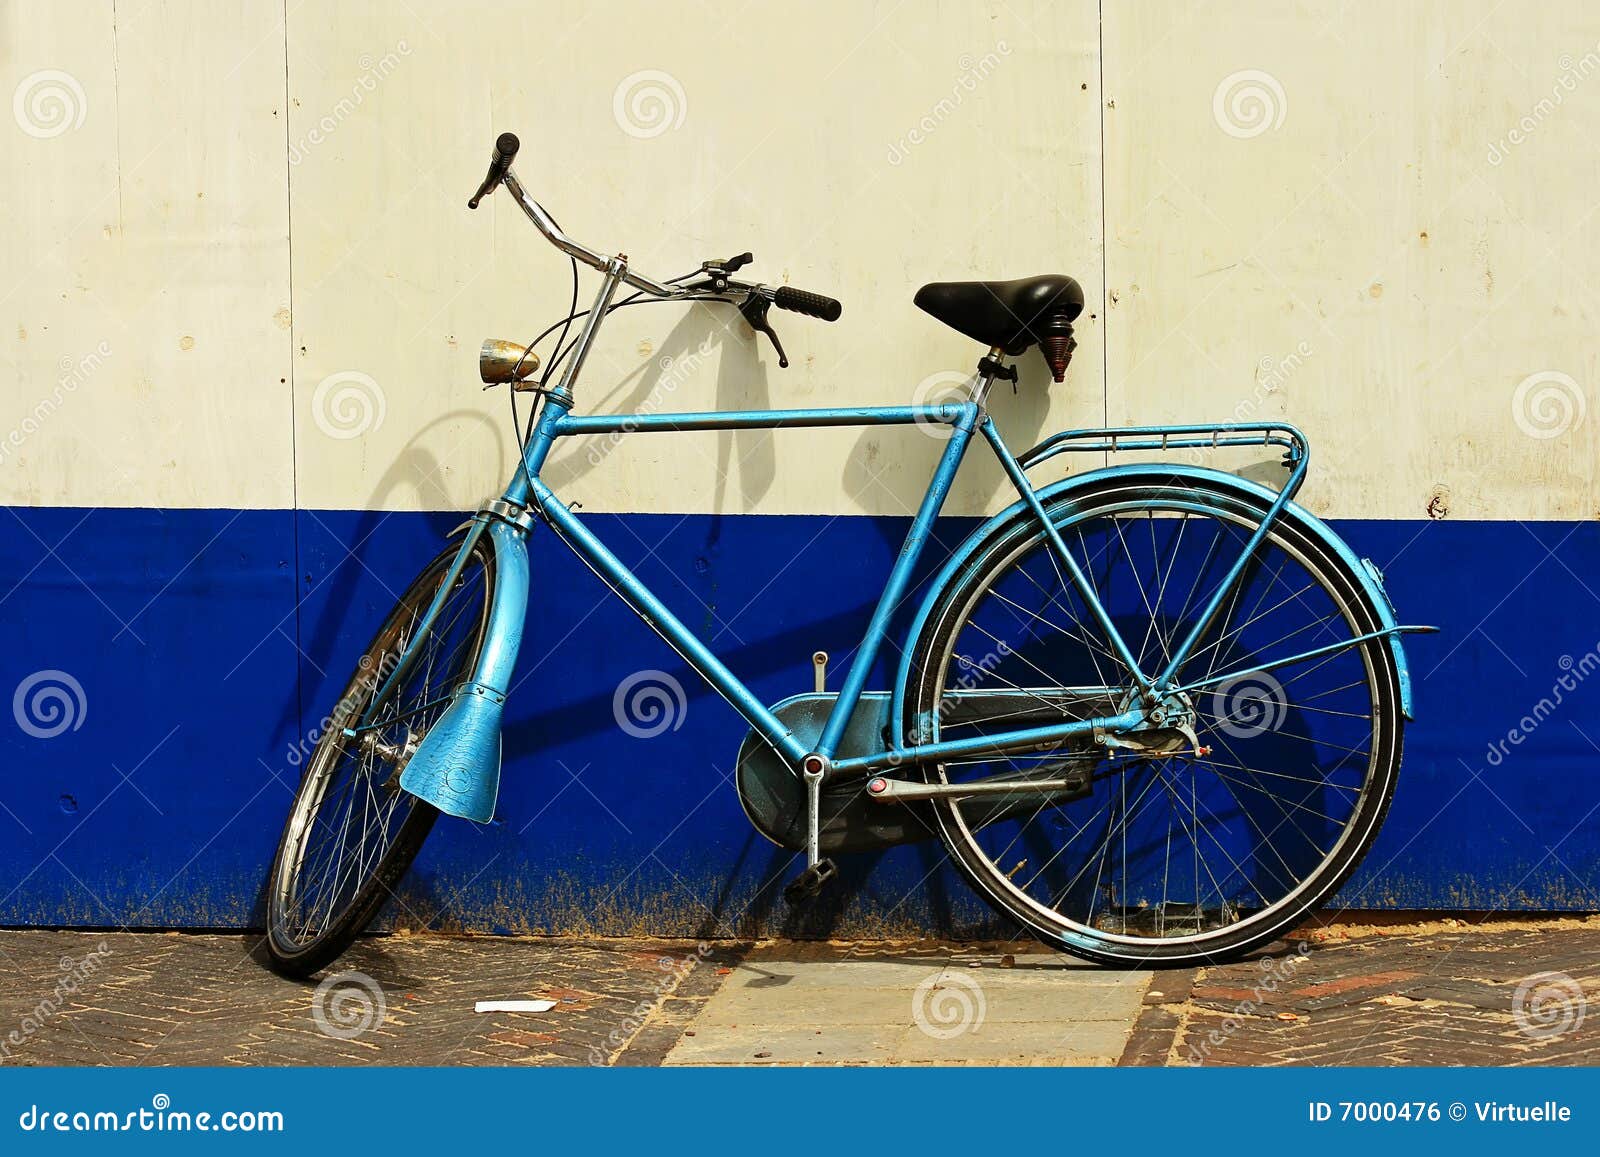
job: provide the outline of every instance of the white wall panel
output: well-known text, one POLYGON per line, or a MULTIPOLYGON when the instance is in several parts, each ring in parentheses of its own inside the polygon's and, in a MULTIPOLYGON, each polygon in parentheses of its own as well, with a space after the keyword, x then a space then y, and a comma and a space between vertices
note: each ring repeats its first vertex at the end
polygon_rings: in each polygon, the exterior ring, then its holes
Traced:
MULTIPOLYGON (((732 311, 654 305, 617 314, 604 333, 579 394, 580 411, 906 402, 929 375, 969 370, 980 350, 913 309, 910 296, 924 280, 1070 270, 1099 299, 1099 132, 1095 5, 1083 1, 1051 6, 862 4, 838 0, 808 7, 626 4, 454 5, 444 10, 358 2, 289 15, 292 139, 332 126, 292 169, 300 499, 309 506, 464 507, 502 483, 513 461, 503 394, 478 394, 474 351, 482 336, 529 337, 565 308, 570 285, 565 263, 502 195, 474 214, 464 209, 497 131, 516 130, 525 142, 517 171, 576 239, 629 254, 639 269, 663 277, 748 248, 758 259, 745 275, 835 294, 846 306, 836 326, 774 311, 793 366, 783 371, 732 311), (329 375, 352 374, 345 422, 368 429, 357 439, 313 402, 329 375)), ((919 497, 940 444, 911 430, 629 438, 596 469, 579 443, 549 473, 591 509, 901 513, 919 497)), ((1071 387, 1043 395, 1041 362, 1018 400, 998 407, 1020 442, 1045 424, 1097 418, 1102 404, 1099 321, 1085 321, 1071 387)), ((956 505, 980 507, 1000 482, 992 468, 975 473, 956 505)))
POLYGON ((1594 271, 1600 261, 1594 194, 1600 172, 1600 9, 1579 0, 1531 6, 1473 2, 1320 4, 1255 0, 1224 5, 1107 4, 1105 36, 1109 324, 1109 412, 1113 421, 1202 419, 1242 412, 1294 421, 1311 435, 1315 455, 1305 500, 1322 513, 1417 519, 1446 508, 1454 518, 1587 518, 1595 515, 1600 416, 1590 413, 1596 372, 1594 271))
POLYGON ((0 3, 0 93, 10 99, 0 132, 0 431, 0 500, 25 505, 287 507, 293 492, 289 398, 287 202, 284 186, 283 39, 279 8, 259 3, 17 2, 0 3))
MULTIPOLYGON (((1576 0, 1527 8, 1481 1, 1396 4, 1105 4, 1029 4, 588 4, 290 5, 261 3, 35 2, 0 2, 0 96, 14 98, 0 159, 0 498, 14 503, 275 507, 421 509, 466 507, 497 486, 512 464, 502 395, 476 391, 474 353, 482 336, 528 337, 566 305, 566 267, 502 196, 474 215, 464 207, 496 132, 512 128, 526 141, 519 171, 573 234, 662 275, 750 247, 756 276, 837 294, 847 307, 838 325, 776 315, 795 365, 785 372, 731 315, 661 306, 619 313, 605 334, 579 399, 582 411, 906 401, 929 378, 966 371, 975 350, 910 306, 923 280, 1064 270, 1083 280, 1091 302, 1067 385, 1048 389, 1033 357, 1019 397, 1000 391, 993 408, 1015 443, 1063 425, 1265 415, 1300 423, 1317 449, 1307 501, 1327 514, 1383 517, 1587 518, 1595 513, 1600 418, 1591 412, 1600 152, 1600 12, 1576 0)), ((592 509, 901 512, 918 496, 939 444, 917 430, 631 437, 596 467, 582 445, 550 471, 592 509)), ((954 509, 991 505, 1000 483, 981 453, 954 509)))

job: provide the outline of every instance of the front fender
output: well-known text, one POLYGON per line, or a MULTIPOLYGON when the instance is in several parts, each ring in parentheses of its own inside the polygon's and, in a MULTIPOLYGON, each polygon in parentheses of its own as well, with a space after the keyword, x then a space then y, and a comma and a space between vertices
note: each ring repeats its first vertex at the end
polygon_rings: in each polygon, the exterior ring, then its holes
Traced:
MULTIPOLYGON (((950 584, 965 576, 985 543, 1013 520, 1026 514, 1028 506, 1020 499, 980 525, 960 544, 933 579, 908 633, 896 675, 889 721, 896 746, 905 746, 904 709, 912 674, 911 665, 928 621, 950 584)), ((1049 484, 1037 492, 1046 509, 1111 481, 1126 482, 1143 475, 1155 480, 1189 479, 1228 491, 1266 507, 1278 498, 1274 490, 1229 472, 1184 464, 1135 464, 1104 467, 1049 484)), ((1382 572, 1369 560, 1360 559, 1328 525, 1304 508, 1290 500, 1279 517, 1292 517, 1349 567, 1377 612, 1383 630, 1391 630, 1398 625, 1394 610, 1383 584, 1382 572)), ((1393 632, 1386 637, 1396 665, 1401 709, 1406 719, 1413 719, 1412 686, 1401 636, 1393 632)))
POLYGON ((446 813, 484 824, 493 818, 501 771, 501 728, 503 708, 520 647, 525 622, 530 571, 523 532, 494 516, 482 516, 494 550, 494 583, 486 636, 470 680, 456 688, 450 705, 430 729, 403 771, 400 786, 446 813))

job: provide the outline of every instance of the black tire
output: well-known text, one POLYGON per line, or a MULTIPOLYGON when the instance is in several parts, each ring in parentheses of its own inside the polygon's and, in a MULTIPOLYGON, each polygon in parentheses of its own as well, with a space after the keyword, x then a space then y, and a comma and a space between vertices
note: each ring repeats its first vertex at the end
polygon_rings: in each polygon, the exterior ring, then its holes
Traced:
MULTIPOLYGON (((1104 749, 1081 745, 1040 756, 989 759, 975 776, 1024 767, 1028 759, 1060 761, 1064 753, 1094 767, 1088 793, 1072 798, 1038 796, 1039 805, 1027 822, 1047 820, 1061 835, 1062 846, 1028 876, 1026 855, 1007 873, 1004 862, 1021 852, 1031 854, 1041 839, 1020 831, 997 857, 995 850, 1007 830, 992 831, 998 813, 1006 824, 1019 822, 1020 813, 981 807, 976 800, 939 799, 933 808, 941 837, 958 867, 980 896, 1049 945, 1089 960, 1126 967, 1180 967, 1229 961, 1276 939, 1304 922, 1355 870, 1385 817, 1397 779, 1403 740, 1399 679, 1391 650, 1383 640, 1353 645, 1323 661, 1360 669, 1357 680, 1337 689, 1345 698, 1332 699, 1334 705, 1370 699, 1371 717, 1316 706, 1303 709, 1356 719, 1341 726, 1371 733, 1368 750, 1349 749, 1366 763, 1337 771, 1341 781, 1359 773, 1359 786, 1347 785, 1328 773, 1321 779, 1256 769, 1228 747, 1230 762, 1194 751, 1187 760, 1190 825, 1183 822, 1184 795, 1178 756, 1107 760, 1104 749), (1137 825, 1152 826, 1145 816, 1164 799, 1194 846, 1193 905, 1174 904, 1167 889, 1172 868, 1172 819, 1168 820, 1166 857, 1160 902, 1152 916, 1148 900, 1154 885, 1140 877, 1128 883, 1128 865, 1136 862, 1153 878, 1158 857, 1153 841, 1129 847, 1129 833, 1137 825), (1275 852, 1283 867, 1244 873, 1234 856, 1227 857, 1235 870, 1219 882, 1214 872, 1199 869, 1206 834, 1201 823, 1233 824, 1253 846, 1271 847, 1274 836, 1288 824, 1309 843, 1310 850, 1291 850, 1290 856, 1309 865, 1302 880, 1282 851, 1275 852), (1088 863, 1063 887, 1059 907, 1077 904, 1077 919, 1038 899, 1052 894, 1061 877, 1046 882, 1042 894, 1028 888, 1103 818, 1107 832, 1095 878, 1087 880, 1088 863), (1121 823, 1123 888, 1118 905, 1108 903, 1097 927, 1096 904, 1108 858, 1113 857, 1117 823, 1121 823), (1301 817, 1279 804, 1285 818, 1270 828, 1252 813, 1263 811, 1254 795, 1242 797, 1241 790, 1282 793, 1291 808, 1303 807, 1316 817, 1301 817), (1237 805, 1224 821, 1218 809, 1203 813, 1196 800, 1200 783, 1210 792, 1237 805), (1307 799, 1343 801, 1349 792, 1349 817, 1330 816, 1303 803, 1307 799), (1261 908, 1230 904, 1227 890, 1243 891, 1254 886, 1261 908), (1140 768, 1149 769, 1143 796, 1128 804, 1129 786, 1140 768), (1308 822, 1313 831, 1338 829, 1324 855, 1315 840, 1302 829, 1308 822), (1290 889, 1267 904, 1262 876, 1280 878, 1271 886, 1290 889), (1214 909, 1208 909, 1204 901, 1207 873, 1218 897, 1214 909), (1261 778, 1274 775, 1315 786, 1299 787, 1261 778), (1246 769, 1254 783, 1247 783, 1223 767, 1246 769), (1120 819, 1114 794, 1120 782, 1120 819), (974 821, 969 825, 963 817, 963 808, 974 821)), ((952 728, 940 726, 947 687, 971 688, 972 660, 957 650, 970 629, 995 637, 976 617, 982 611, 994 621, 993 607, 1015 614, 1005 603, 1014 601, 1000 588, 1008 575, 1023 574, 1029 559, 1049 558, 1047 540, 1033 516, 1025 511, 991 530, 972 556, 972 560, 942 594, 913 647, 904 723, 909 736, 922 726, 924 739, 953 738, 952 728), (963 673, 952 683, 953 657, 963 673)), ((1063 492, 1046 505, 1051 520, 1074 550, 1068 531, 1079 533, 1086 555, 1091 548, 1085 528, 1102 519, 1126 548, 1133 533, 1122 528, 1143 509, 1149 515, 1151 552, 1159 551, 1157 511, 1190 511, 1214 519, 1219 542, 1236 532, 1242 540, 1260 523, 1268 504, 1258 494, 1218 480, 1172 475, 1154 467, 1131 474, 1118 475, 1063 492)), ((1292 506, 1279 516, 1246 583, 1257 582, 1279 552, 1314 578, 1331 608, 1322 628, 1350 638, 1381 629, 1383 619, 1348 560, 1325 543, 1304 511, 1292 506)), ((1092 659, 1097 687, 1113 686, 1114 675, 1104 678, 1086 613, 1077 630, 1026 644, 1033 649, 1022 659, 1037 671, 1041 655, 1082 649, 1075 666, 1084 671, 1092 659)), ((1151 624, 1143 642, 1120 621, 1119 628, 1148 674, 1151 640, 1164 645, 1160 605, 1169 584, 1164 579, 1150 612, 1151 624)), ((1223 654, 1244 644, 1238 641, 1257 619, 1247 619, 1232 642, 1226 621, 1207 636, 1223 654)), ((968 772, 941 763, 921 769, 927 782, 960 782, 968 772)), ((1240 722, 1229 715, 1196 715, 1195 729, 1206 743, 1200 721, 1217 730, 1240 722)), ((1107 564, 1105 577, 1087 567, 1099 595, 1110 604, 1100 583, 1114 585, 1113 564, 1107 564)), ((1314 736, 1273 735, 1280 749, 1293 740, 1306 740, 1308 757, 1319 750, 1314 736)), ((1185 513, 1166 579, 1176 571, 1190 514, 1185 513)), ((1054 617, 1065 607, 1054 594, 1044 607, 1054 617)), ((1139 595, 1151 606, 1144 580, 1139 579, 1139 595)), ((1227 852, 1222 839, 1211 831, 1217 849, 1227 852)), ((1199 586, 1209 564, 1203 562, 1195 582, 1199 586)), ((1243 599, 1236 597, 1229 613, 1237 612, 1243 599)), ((1228 662, 1223 671, 1238 671, 1237 662, 1228 662)), ((1337 669, 1328 678, 1344 678, 1347 672, 1337 669)), ((1054 869, 1064 875, 1074 860, 1054 869)), ((1311 675, 1315 666, 1289 682, 1311 675)), ((1339 757, 1339 765, 1352 761, 1349 755, 1339 757)), ((1115 895, 1115 867, 1109 880, 1115 895)), ((1170 525, 1162 526, 1171 540, 1170 525)))
MULTIPOLYGON (((398 788, 399 769, 391 758, 342 735, 343 726, 364 713, 406 645, 409 630, 426 611, 460 550, 458 543, 446 549, 414 580, 361 656, 355 672, 328 718, 303 774, 267 880, 267 953, 274 969, 288 976, 307 977, 335 961, 378 915, 413 862, 439 814, 434 807, 398 788), (362 837, 375 832, 382 845, 359 855, 346 878, 341 856, 348 847, 358 789, 362 795, 362 837), (308 862, 315 864, 320 841, 333 849, 333 881, 325 903, 320 892, 307 896, 308 862), (340 823, 341 793, 348 796, 348 810, 340 823)), ((485 639, 494 590, 495 562, 491 543, 481 537, 453 585, 418 656, 377 707, 378 728, 371 733, 378 746, 413 750, 445 708, 441 698, 472 672, 485 639)), ((319 882, 327 889, 328 867, 323 868, 319 882)))

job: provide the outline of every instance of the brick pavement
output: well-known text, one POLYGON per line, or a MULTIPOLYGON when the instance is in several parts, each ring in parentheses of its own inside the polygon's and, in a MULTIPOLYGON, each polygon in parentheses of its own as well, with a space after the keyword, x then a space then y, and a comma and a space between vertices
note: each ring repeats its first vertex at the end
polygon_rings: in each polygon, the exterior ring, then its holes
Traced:
POLYGON ((1591 921, 1479 927, 1452 922, 1427 930, 1324 943, 1298 939, 1241 964, 1156 974, 1120 1063, 1124 1065, 1600 1065, 1600 922, 1591 921))
MULTIPOLYGON (((650 1065, 688 1059, 732 1023, 784 1023, 783 1010, 755 1007, 749 1022, 728 1013, 739 1002, 760 1004, 761 987, 737 968, 795 964, 825 975, 830 963, 939 959, 986 984, 990 1015, 976 1059, 1019 1059, 1002 1046, 1007 1023, 1043 1024, 1031 1010, 1007 1014, 1008 1002, 1049 1000, 1037 987, 1062 978, 1062 1015, 1070 1019, 1074 989, 1086 980, 1081 968, 1039 963, 1032 978, 1034 945, 827 944, 699 945, 681 942, 393 936, 362 941, 321 984, 289 982, 267 971, 251 954, 252 940, 241 936, 0 930, 0 1064, 411 1064, 650 1065), (538 997, 558 1001, 547 1014, 475 1014, 475 1000, 538 997), (1009 955, 1019 972, 995 974, 1009 955)), ((1249 961, 1220 968, 1158 972, 1141 978, 1115 1028, 1122 1065, 1600 1064, 1600 920, 1480 927, 1440 925, 1344 940, 1296 941, 1249 961)), ((904 1038, 897 996, 890 991, 893 1027, 904 1038)))
POLYGON ((629 1063, 651 1063, 676 1041, 679 1029, 663 1041, 663 1026, 686 1021, 739 954, 736 947, 675 942, 543 940, 393 936, 360 941, 319 983, 288 981, 270 972, 250 954, 254 938, 214 935, 0 931, 0 1063, 156 1065, 495 1064, 575 1065, 614 1062, 626 1051, 629 1063), (545 1014, 476 1014, 475 1001, 544 997, 559 1002, 545 1014))

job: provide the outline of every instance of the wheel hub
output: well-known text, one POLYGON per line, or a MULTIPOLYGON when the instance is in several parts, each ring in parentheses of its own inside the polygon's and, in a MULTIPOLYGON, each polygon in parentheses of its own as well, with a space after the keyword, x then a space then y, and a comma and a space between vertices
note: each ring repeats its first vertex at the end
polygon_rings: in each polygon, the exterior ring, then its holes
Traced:
POLYGON ((405 742, 398 744, 385 742, 376 731, 365 732, 360 739, 360 745, 363 751, 372 754, 382 761, 392 766, 392 771, 381 786, 388 791, 398 791, 400 778, 406 766, 419 747, 421 736, 407 728, 405 742))
MULTIPOLYGON (((1146 710, 1146 723, 1125 733, 1099 732, 1096 737, 1114 757, 1119 751, 1139 756, 1158 758, 1187 753, 1202 757, 1210 754, 1211 748, 1200 745, 1195 728, 1197 716, 1191 697, 1182 692, 1169 692, 1146 710)), ((1135 696, 1131 693, 1123 701, 1121 710, 1128 710, 1135 696)))

